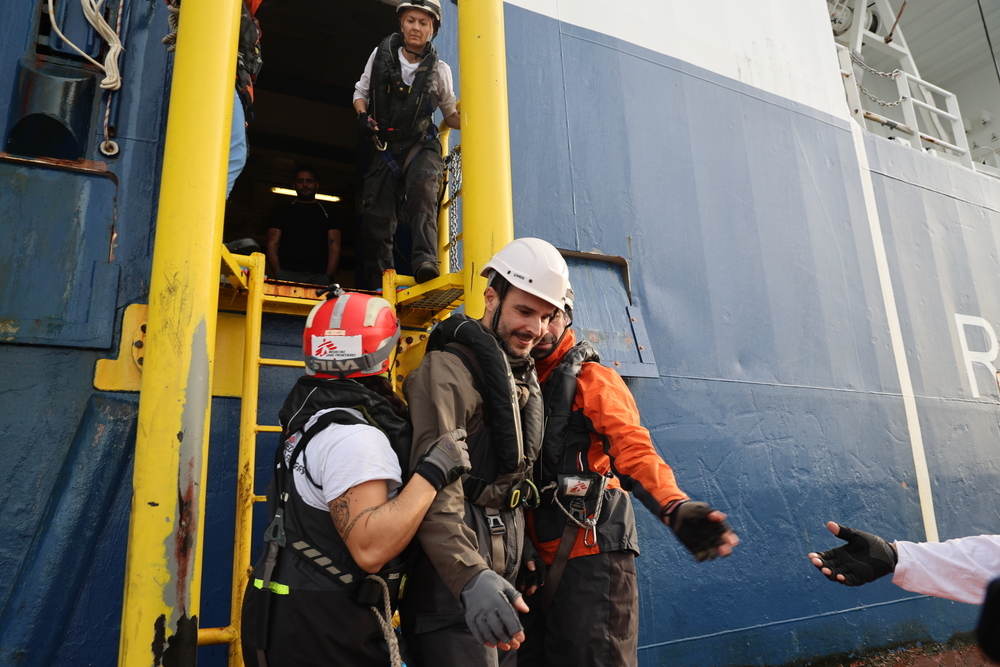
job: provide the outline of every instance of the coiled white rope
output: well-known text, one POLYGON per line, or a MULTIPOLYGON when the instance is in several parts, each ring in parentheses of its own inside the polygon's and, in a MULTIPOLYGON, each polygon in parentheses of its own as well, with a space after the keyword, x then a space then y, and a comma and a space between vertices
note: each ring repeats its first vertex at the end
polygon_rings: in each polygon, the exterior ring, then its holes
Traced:
MULTIPOLYGON (((105 77, 99 86, 103 89, 118 90, 121 86, 121 79, 118 67, 118 60, 123 48, 119 35, 107 22, 102 15, 102 7, 105 0, 80 0, 84 15, 97 32, 108 43, 109 48, 103 64, 97 61, 84 52, 67 38, 61 31, 57 23, 54 8, 54 0, 47 0, 51 26, 58 36, 70 47, 105 73, 105 77)), ((119 8, 119 26, 122 9, 119 8)))
POLYGON ((402 667, 402 661, 398 643, 392 621, 392 613, 389 590, 386 582, 380 577, 376 575, 370 575, 367 577, 381 585, 382 593, 384 614, 375 606, 370 607, 375 614, 377 618, 390 652, 390 659, 392 667, 402 667))

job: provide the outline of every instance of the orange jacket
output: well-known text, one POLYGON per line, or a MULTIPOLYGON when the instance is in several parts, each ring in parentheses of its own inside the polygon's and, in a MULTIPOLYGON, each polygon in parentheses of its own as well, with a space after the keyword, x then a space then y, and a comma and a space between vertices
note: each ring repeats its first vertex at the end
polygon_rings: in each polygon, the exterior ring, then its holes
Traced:
MULTIPOLYGON (((624 550, 638 551, 633 514, 622 484, 657 516, 671 501, 688 498, 676 483, 673 472, 657 452, 647 429, 641 425, 638 409, 631 393, 616 371, 595 362, 584 362, 580 371, 572 408, 574 420, 585 425, 589 432, 589 446, 584 442, 585 458, 580 450, 573 469, 583 470, 609 476, 603 509, 597 527, 597 540, 591 547, 584 544, 584 530, 578 529, 571 558, 603 551, 624 550)), ((544 502, 529 518, 529 533, 545 563, 552 562, 566 523, 565 516, 556 504, 544 502)), ((576 342, 574 331, 568 331, 550 356, 535 363, 542 386, 576 342)))

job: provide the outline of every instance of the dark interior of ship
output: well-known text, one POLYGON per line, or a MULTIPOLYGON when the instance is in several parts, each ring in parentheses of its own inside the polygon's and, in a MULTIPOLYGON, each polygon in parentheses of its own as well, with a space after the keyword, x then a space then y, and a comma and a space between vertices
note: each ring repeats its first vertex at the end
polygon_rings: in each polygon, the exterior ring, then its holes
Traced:
POLYGON ((265 0, 256 13, 262 32, 261 46, 264 63, 256 82, 253 118, 247 129, 249 152, 247 165, 235 183, 226 208, 224 241, 252 237, 264 250, 269 216, 274 208, 293 196, 271 192, 274 187, 291 188, 295 166, 306 164, 316 167, 320 194, 338 197, 340 201, 323 203, 342 222, 343 252, 337 279, 344 286, 355 286, 355 247, 359 174, 371 157, 370 142, 359 140, 352 102, 353 89, 373 48, 396 27, 393 6, 369 0, 265 0))

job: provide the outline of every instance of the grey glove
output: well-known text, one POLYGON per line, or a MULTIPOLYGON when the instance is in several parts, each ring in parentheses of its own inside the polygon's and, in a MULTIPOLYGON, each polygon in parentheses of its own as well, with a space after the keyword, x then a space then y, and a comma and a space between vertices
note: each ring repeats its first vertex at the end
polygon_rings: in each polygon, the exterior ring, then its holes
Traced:
POLYGON ((492 570, 483 570, 473 577, 465 587, 461 595, 467 625, 478 643, 487 644, 510 643, 514 634, 523 631, 517 611, 511 605, 521 594, 506 580, 492 570))
POLYGON ((420 474, 439 491, 445 486, 471 471, 471 465, 465 441, 466 433, 465 429, 457 429, 441 436, 438 440, 421 458, 414 469, 414 474, 420 474))
POLYGON ((716 510, 704 502, 682 501, 671 508, 663 517, 679 540, 693 555, 697 562, 715 559, 718 555, 718 547, 723 544, 723 536, 733 528, 726 522, 715 522, 708 518, 709 514, 716 510))
POLYGON ((840 525, 837 537, 848 543, 831 550, 819 553, 818 557, 822 562, 822 567, 830 568, 831 572, 826 578, 849 586, 860 586, 894 571, 897 560, 895 548, 877 535, 840 525), (844 575, 844 581, 840 582, 836 577, 840 574, 844 575))

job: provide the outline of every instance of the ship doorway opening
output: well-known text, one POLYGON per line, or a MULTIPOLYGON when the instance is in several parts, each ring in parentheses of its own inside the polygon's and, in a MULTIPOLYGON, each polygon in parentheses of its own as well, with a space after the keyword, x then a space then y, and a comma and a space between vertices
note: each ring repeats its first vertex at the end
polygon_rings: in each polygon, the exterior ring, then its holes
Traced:
POLYGON ((369 142, 359 136, 352 100, 354 85, 374 47, 397 27, 394 5, 377 0, 265 0, 255 15, 261 24, 263 67, 255 85, 254 117, 247 130, 249 146, 247 163, 227 201, 224 232, 224 242, 250 237, 266 250, 267 231, 272 210, 294 197, 272 192, 273 187, 291 188, 296 166, 307 164, 318 170, 319 193, 339 197, 339 202, 322 202, 332 216, 341 222, 342 250, 336 281, 346 287, 354 287, 363 269, 357 250, 359 187, 372 152, 369 142))

